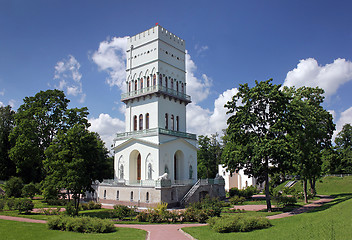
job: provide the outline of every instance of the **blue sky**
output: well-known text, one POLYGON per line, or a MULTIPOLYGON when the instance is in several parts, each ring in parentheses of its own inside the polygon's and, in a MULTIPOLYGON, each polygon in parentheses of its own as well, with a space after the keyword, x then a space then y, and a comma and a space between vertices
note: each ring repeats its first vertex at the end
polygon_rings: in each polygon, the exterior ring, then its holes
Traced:
POLYGON ((192 95, 193 103, 187 106, 188 131, 199 134, 207 134, 219 132, 226 127, 226 115, 223 106, 237 90, 238 84, 249 83, 252 87, 255 80, 275 79, 273 83, 300 86, 321 86, 326 92, 326 100, 323 106, 332 113, 338 130, 346 123, 352 123, 352 1, 285 1, 281 0, 261 1, 111 1, 74 1, 34 0, 30 1, 0 0, 0 105, 11 104, 15 110, 21 105, 24 97, 34 95, 41 90, 56 88, 62 89, 71 101, 70 107, 88 107, 90 114, 91 129, 100 133, 109 146, 115 133, 124 130, 123 103, 119 102, 124 78, 124 59, 125 37, 134 35, 150 28, 157 23, 186 41, 187 57, 187 78, 188 94, 192 95))

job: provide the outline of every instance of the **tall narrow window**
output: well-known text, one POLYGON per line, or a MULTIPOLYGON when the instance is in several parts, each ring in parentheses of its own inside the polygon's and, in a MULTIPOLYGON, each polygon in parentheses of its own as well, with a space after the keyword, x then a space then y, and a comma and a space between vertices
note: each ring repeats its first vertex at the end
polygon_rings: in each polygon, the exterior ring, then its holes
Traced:
POLYGON ((169 78, 165 77, 165 87, 168 88, 168 79, 169 78))
POLYGON ((133 122, 134 123, 133 130, 136 131, 137 131, 137 117, 135 114, 133 122))
POLYGON ((151 180, 152 178, 152 165, 150 162, 148 165, 148 179, 151 180))
POLYGON ((168 129, 168 115, 166 112, 165 117, 165 129, 168 129))
POLYGON ((141 179, 141 155, 139 154, 137 158, 137 181, 140 181, 141 179))
POLYGON ((179 83, 180 82, 176 81, 176 90, 178 93, 179 89, 179 83))
POLYGON ((131 92, 131 82, 129 82, 128 88, 128 92, 131 92))
POLYGON ((106 199, 106 190, 104 190, 104 199, 106 199))
POLYGON ((156 84, 156 75, 154 73, 153 78, 153 86, 157 85, 156 84))
POLYGON ((182 82, 181 86, 181 90, 183 90, 180 92, 184 93, 184 84, 182 82))
POLYGON ((173 82, 174 84, 173 79, 169 80, 171 81, 171 84, 170 88, 173 89, 174 88, 173 84, 173 82))
POLYGON ((159 85, 162 86, 162 74, 160 74, 159 77, 159 85))
POLYGON ((149 129, 149 113, 147 113, 145 117, 145 129, 149 129))
POLYGON ((174 115, 171 115, 171 130, 174 130, 174 115))
POLYGON ((176 116, 176 131, 179 131, 179 116, 176 116))
POLYGON ((130 196, 130 201, 133 201, 133 191, 131 191, 130 196))
POLYGON ((151 86, 150 85, 150 79, 148 75, 147 80, 147 87, 151 86))
POLYGON ((133 90, 137 91, 137 85, 138 87, 137 80, 135 80, 135 81, 135 89, 133 90))
POLYGON ((140 89, 143 89, 143 78, 141 78, 140 81, 140 89))
POLYGON ((139 116, 139 130, 142 130, 143 128, 143 116, 141 113, 139 116))
POLYGON ((119 200, 119 190, 117 190, 116 195, 116 200, 119 200))
POLYGON ((146 201, 148 204, 149 200, 149 192, 147 192, 146 195, 146 201))

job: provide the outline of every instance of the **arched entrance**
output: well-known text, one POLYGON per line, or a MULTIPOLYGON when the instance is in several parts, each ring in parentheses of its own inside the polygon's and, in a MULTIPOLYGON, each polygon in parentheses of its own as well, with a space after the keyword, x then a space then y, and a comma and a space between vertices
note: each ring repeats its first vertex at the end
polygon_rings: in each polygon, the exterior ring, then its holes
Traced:
POLYGON ((182 151, 178 150, 179 151, 176 151, 174 155, 173 173, 174 177, 173 175, 174 180, 184 180, 185 178, 184 173, 185 175, 184 164, 184 155, 182 151))
POLYGON ((142 155, 138 154, 137 161, 137 181, 141 180, 141 156, 142 155))
POLYGON ((142 176, 141 171, 142 173, 142 169, 141 156, 140 152, 136 150, 135 150, 131 152, 129 159, 129 169, 128 171, 129 175, 128 180, 132 182, 139 181, 141 180, 142 176))

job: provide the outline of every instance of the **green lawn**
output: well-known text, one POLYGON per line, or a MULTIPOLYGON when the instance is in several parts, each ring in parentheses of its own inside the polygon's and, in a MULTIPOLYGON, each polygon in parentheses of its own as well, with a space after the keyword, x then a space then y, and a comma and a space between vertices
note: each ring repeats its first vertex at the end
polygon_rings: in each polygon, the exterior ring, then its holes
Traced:
POLYGON ((281 219, 271 220, 272 226, 271 228, 245 233, 216 233, 207 226, 201 227, 183 228, 184 231, 190 234, 197 239, 201 240, 220 239, 224 240, 229 239, 301 239, 315 239, 319 240, 326 239, 351 239, 352 233, 352 194, 344 194, 346 195, 341 195, 332 202, 320 208, 308 213, 304 213, 296 216, 281 219))
POLYGON ((46 224, 17 222, 15 221, 0 220, 0 239, 12 240, 47 239, 53 240, 82 239, 98 239, 107 240, 114 239, 139 240, 144 240, 146 236, 146 232, 142 230, 137 229, 125 228, 117 228, 117 231, 113 233, 95 234, 86 234, 53 230, 48 230, 46 224))

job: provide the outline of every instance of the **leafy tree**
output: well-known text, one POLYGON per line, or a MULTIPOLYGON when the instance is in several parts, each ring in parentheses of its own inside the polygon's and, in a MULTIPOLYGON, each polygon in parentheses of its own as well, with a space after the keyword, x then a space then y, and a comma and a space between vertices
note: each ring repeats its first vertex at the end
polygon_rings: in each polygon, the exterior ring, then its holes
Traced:
POLYGON ((311 193, 315 195, 315 183, 317 178, 321 176, 322 168, 322 151, 329 148, 331 145, 331 139, 335 126, 332 119, 332 115, 321 106, 325 97, 323 97, 324 90, 319 88, 302 87, 297 89, 293 87, 289 88, 285 87, 284 92, 293 99, 289 106, 293 117, 291 123, 293 132, 287 136, 291 140, 295 163, 296 173, 300 176, 303 182, 303 187, 305 199, 307 203, 307 181, 309 181, 311 186, 311 193))
POLYGON ((225 106, 228 110, 227 114, 231 114, 227 122, 228 126, 224 138, 225 145, 222 156, 223 164, 232 172, 244 169, 245 174, 257 178, 259 182, 265 181, 265 190, 267 210, 271 212, 271 204, 269 192, 269 174, 286 170, 290 165, 288 153, 289 146, 285 137, 287 133, 288 125, 288 108, 289 98, 280 91, 280 85, 275 85, 271 83, 272 79, 261 82, 255 81, 256 85, 251 89, 247 84, 240 85, 238 93, 225 106))
POLYGON ((81 124, 75 125, 66 132, 60 131, 50 146, 46 149, 45 153, 47 158, 44 162, 45 170, 47 171, 47 175, 44 186, 50 187, 54 186, 58 189, 64 188, 68 190, 68 193, 71 193, 74 200, 74 207, 77 214, 78 212, 80 196, 87 191, 92 191, 92 182, 96 180, 102 181, 108 167, 107 157, 108 159, 108 152, 98 134, 93 132, 89 132, 85 126, 81 124))
POLYGON ((11 177, 5 184, 4 189, 5 187, 5 193, 7 197, 15 197, 17 198, 22 196, 22 194, 23 182, 21 178, 17 177, 11 177))
POLYGON ((197 152, 197 162, 198 160, 197 167, 198 177, 202 179, 209 178, 215 178, 216 174, 217 174, 218 164, 220 163, 221 153, 221 147, 219 142, 217 139, 218 134, 212 134, 210 138, 207 136, 200 135, 198 138, 199 149, 197 152))
POLYGON ((44 152, 48 147, 60 130, 66 131, 76 123, 80 123, 88 126, 87 115, 88 115, 87 108, 76 109, 78 108, 70 109, 67 108, 69 101, 65 96, 63 91, 55 90, 49 90, 45 91, 41 91, 33 97, 28 97, 24 98, 24 102, 19 108, 15 116, 15 127, 10 135, 10 139, 14 141, 14 146, 10 151, 10 158, 16 165, 16 173, 26 182, 39 182, 44 178, 45 174, 43 171, 43 162, 45 158, 44 152))
POLYGON ((10 176, 14 176, 16 172, 16 166, 11 160, 9 156, 9 152, 12 146, 12 145, 9 139, 10 132, 11 132, 14 126, 14 118, 15 112, 10 108, 12 107, 8 106, 4 107, 0 106, 0 179, 5 180, 9 179, 10 176))
POLYGON ((341 161, 340 164, 340 173, 352 173, 352 126, 349 124, 345 124, 342 129, 337 135, 335 139, 335 147, 341 161))

